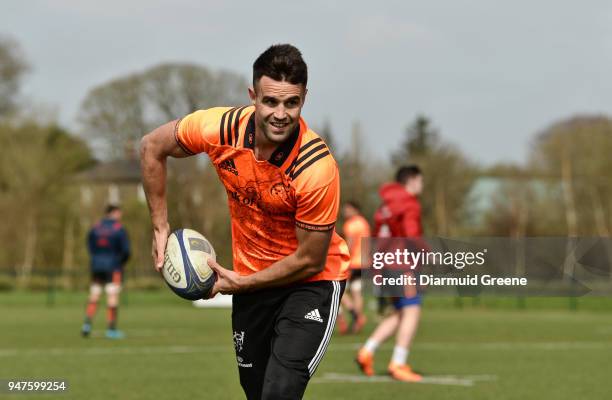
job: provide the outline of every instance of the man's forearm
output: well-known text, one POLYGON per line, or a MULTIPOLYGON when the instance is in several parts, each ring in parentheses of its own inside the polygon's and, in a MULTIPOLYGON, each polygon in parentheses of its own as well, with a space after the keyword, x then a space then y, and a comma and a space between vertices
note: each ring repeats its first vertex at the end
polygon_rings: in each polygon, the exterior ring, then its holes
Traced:
POLYGON ((177 143, 174 137, 174 130, 178 120, 174 120, 162 125, 143 137, 140 150, 141 156, 141 165, 143 185, 147 200, 151 216, 153 227, 156 230, 167 227, 166 178, 166 161, 168 156, 182 158, 188 156, 177 143))
POLYGON ((141 147, 141 160, 142 178, 143 186, 150 212, 152 224, 154 229, 159 228, 167 223, 166 182, 166 155, 162 156, 158 153, 156 153, 155 144, 145 137, 142 142, 141 147))
POLYGON ((314 262, 306 260, 302 260, 294 253, 269 266, 269 267, 250 275, 242 277, 245 291, 252 291, 267 287, 276 287, 285 285, 303 280, 315 275, 323 270, 324 264, 321 267, 314 262))

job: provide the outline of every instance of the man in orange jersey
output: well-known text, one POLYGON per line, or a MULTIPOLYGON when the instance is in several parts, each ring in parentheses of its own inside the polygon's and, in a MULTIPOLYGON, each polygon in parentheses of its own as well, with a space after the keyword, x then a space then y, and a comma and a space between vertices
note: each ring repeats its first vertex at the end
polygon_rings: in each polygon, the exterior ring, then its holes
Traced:
POLYGON ((345 221, 343 228, 344 237, 348 245, 350 254, 350 266, 349 291, 345 292, 341 302, 342 308, 346 308, 351 317, 350 325, 347 324, 342 314, 339 315, 338 322, 339 329, 342 334, 349 332, 356 333, 360 332, 366 322, 366 318, 363 312, 363 299, 361 291, 362 251, 369 251, 366 249, 362 249, 362 238, 368 238, 370 235, 370 227, 368 222, 361 214, 360 206, 355 202, 351 201, 347 201, 343 206, 342 210, 345 221))
MULTIPOLYGON (((374 354, 378 346, 396 332, 396 340, 391 361, 388 366, 388 371, 393 378, 401 381, 412 382, 417 382, 422 379, 421 375, 415 373, 407 363, 410 345, 418 327, 422 300, 415 286, 406 285, 404 296, 392 298, 395 312, 381 321, 358 353, 356 361, 363 372, 370 376, 374 374, 374 354)), ((418 198, 423 188, 423 180, 420 168, 415 165, 407 165, 398 169, 395 182, 384 184, 380 189, 379 193, 383 203, 375 215, 375 235, 379 238, 410 238, 419 243, 423 233, 421 218, 421 208, 418 198)))
POLYGON ((153 255, 156 268, 160 271, 170 229, 167 219, 165 164, 167 156, 184 157, 204 152, 208 154, 228 195, 232 229, 233 270, 228 270, 209 260, 218 277, 211 294, 233 294, 232 322, 234 343, 241 384, 248 399, 296 399, 302 397, 307 384, 323 357, 332 334, 347 275, 349 255, 347 245, 334 231, 339 205, 339 175, 336 163, 322 139, 310 129, 300 115, 306 97, 307 67, 298 49, 290 45, 274 45, 260 55, 253 65, 253 85, 248 91, 252 105, 243 107, 219 107, 198 111, 161 126, 144 137, 141 144, 141 159, 144 185, 153 225, 153 255))

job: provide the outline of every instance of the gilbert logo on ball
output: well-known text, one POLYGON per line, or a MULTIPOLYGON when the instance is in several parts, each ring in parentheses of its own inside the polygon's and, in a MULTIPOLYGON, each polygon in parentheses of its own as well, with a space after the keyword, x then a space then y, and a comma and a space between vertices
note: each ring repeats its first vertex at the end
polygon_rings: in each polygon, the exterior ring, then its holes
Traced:
POLYGON ((163 276, 171 290, 181 297, 190 300, 207 298, 216 280, 216 273, 206 264, 209 257, 216 261, 216 254, 210 242, 201 234, 191 229, 178 229, 169 236, 164 257, 163 276))

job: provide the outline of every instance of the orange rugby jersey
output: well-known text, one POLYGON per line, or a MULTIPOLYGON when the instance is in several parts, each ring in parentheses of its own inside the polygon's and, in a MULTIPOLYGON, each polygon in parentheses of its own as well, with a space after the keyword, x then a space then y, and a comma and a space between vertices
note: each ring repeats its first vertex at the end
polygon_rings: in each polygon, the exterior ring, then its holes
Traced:
POLYGON ((350 254, 350 269, 359 269, 363 267, 361 261, 361 240, 370 236, 370 227, 366 219, 362 215, 357 215, 350 218, 344 223, 343 228, 344 237, 351 242, 349 250, 350 254))
MULTIPOLYGON (((189 155, 204 152, 208 154, 228 195, 231 218, 234 270, 241 275, 248 275, 263 269, 294 252, 298 245, 295 227, 310 230, 325 231, 334 229, 339 207, 340 185, 337 165, 322 139, 307 127, 306 123, 301 119, 297 128, 284 143, 280 144, 267 161, 256 160, 253 150, 255 143, 255 118, 253 106, 231 108, 220 107, 196 111, 177 122, 175 132, 176 141, 189 155)), ((349 255, 347 245, 335 231, 332 237, 324 270, 306 281, 343 280, 347 277, 349 255)))

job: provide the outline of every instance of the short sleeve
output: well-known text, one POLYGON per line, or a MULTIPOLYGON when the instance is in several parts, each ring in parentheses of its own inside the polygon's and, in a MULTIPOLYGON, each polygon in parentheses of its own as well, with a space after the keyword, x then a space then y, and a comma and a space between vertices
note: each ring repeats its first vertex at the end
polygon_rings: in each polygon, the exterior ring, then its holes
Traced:
POLYGON ((356 236, 359 235, 360 230, 358 225, 358 221, 352 220, 351 221, 347 221, 344 226, 343 232, 346 237, 356 236))
POLYGON ((211 145, 219 144, 220 138, 220 128, 223 115, 230 108, 224 107, 217 107, 209 109, 197 111, 186 116, 178 121, 175 130, 175 138, 180 147, 189 154, 195 154, 205 152, 209 152, 211 145))
POLYGON ((354 234, 360 237, 365 237, 370 236, 370 227, 367 221, 363 217, 359 222, 358 227, 358 231, 354 234))
POLYGON ((339 208, 340 195, 339 180, 339 176, 336 168, 332 181, 327 184, 313 190, 300 193, 297 193, 296 225, 300 228, 313 231, 327 231, 334 228, 339 208))
POLYGON ((348 222, 345 222, 342 228, 343 235, 346 237, 352 236, 351 235, 351 229, 352 227, 350 221, 346 221, 348 222))

